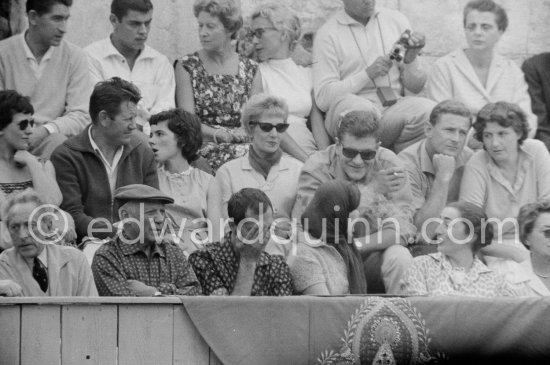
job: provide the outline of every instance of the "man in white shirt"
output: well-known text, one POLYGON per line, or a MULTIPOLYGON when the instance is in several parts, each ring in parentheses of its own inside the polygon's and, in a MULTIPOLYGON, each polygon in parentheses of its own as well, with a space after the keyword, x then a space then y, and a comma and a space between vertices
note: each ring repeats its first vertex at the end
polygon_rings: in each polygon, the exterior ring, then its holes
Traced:
MULTIPOLYGON (((349 94, 354 94, 364 98, 366 103, 376 112, 382 111, 380 138, 383 147, 393 149, 396 153, 424 137, 423 128, 435 103, 429 99, 414 97, 405 97, 405 92, 418 93, 422 90, 426 81, 426 74, 421 65, 417 55, 425 43, 423 34, 411 32, 400 50, 400 58, 393 60, 389 57, 395 43, 406 30, 411 30, 410 23, 403 14, 393 10, 375 7, 376 0, 343 0, 344 8, 327 21, 316 34, 313 51, 313 77, 315 98, 320 109, 327 112, 329 117, 334 106, 349 94), (392 105, 384 105, 384 100, 399 99, 392 105), (386 98, 380 97, 380 91, 385 91, 386 98)), ((333 116, 337 119, 342 116, 333 116)))
POLYGON ((81 49, 63 40, 67 27, 72 0, 27 0, 26 5, 29 27, 25 33, 15 35, 0 42, 0 90, 13 89, 25 96, 29 96, 35 111, 34 118, 36 125, 30 138, 31 152, 48 159, 51 153, 65 138, 78 134, 89 124, 88 110, 88 100, 92 89, 85 54, 81 49))
POLYGON ((96 83, 116 76, 134 83, 140 90, 143 97, 138 106, 138 114, 137 123, 145 127, 144 131, 148 136, 148 122, 150 115, 175 107, 175 84, 174 71, 167 57, 145 44, 149 33, 153 15, 153 6, 150 0, 113 0, 111 4, 110 21, 113 27, 113 32, 109 37, 91 44, 85 48, 89 58, 90 70, 92 81, 96 83))

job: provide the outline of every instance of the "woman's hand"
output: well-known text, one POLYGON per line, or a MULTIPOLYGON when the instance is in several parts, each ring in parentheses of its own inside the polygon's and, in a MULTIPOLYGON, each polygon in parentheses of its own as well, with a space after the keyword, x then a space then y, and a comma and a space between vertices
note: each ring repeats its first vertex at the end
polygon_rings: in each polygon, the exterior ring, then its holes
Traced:
POLYGON ((233 138, 232 142, 235 143, 245 143, 249 141, 249 136, 244 129, 238 128, 240 129, 236 129, 229 132, 232 136, 233 138))
POLYGON ((32 163, 39 163, 38 159, 28 151, 26 150, 18 150, 14 155, 14 162, 21 167, 26 166, 32 165, 32 163))

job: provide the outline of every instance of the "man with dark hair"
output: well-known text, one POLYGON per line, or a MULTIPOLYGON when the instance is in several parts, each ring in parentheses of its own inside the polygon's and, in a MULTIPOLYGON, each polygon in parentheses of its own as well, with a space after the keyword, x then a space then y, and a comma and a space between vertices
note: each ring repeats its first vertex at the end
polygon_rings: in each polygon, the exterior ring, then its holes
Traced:
MULTIPOLYGON (((457 201, 459 197, 460 185, 465 164, 473 154, 472 150, 465 145, 467 135, 471 125, 471 113, 462 102, 448 100, 437 104, 431 113, 429 122, 425 123, 425 139, 410 146, 399 154, 407 171, 411 186, 413 198, 412 207, 415 213, 414 220, 417 229, 421 230, 425 222, 430 218, 438 218, 442 210, 447 203, 457 201)), ((434 236, 437 223, 426 226, 426 237, 421 237, 427 240, 434 236)))
POLYGON ((292 282, 288 266, 281 256, 270 255, 264 251, 270 238, 273 213, 271 202, 265 193, 258 189, 246 188, 232 195, 228 203, 228 212, 231 231, 227 233, 222 242, 205 245, 202 249, 194 252, 190 255, 189 260, 202 286, 204 295, 261 296, 280 296, 292 294, 292 282))
POLYGON ((64 197, 61 207, 73 216, 79 240, 86 236, 104 239, 113 235, 111 223, 117 220, 117 207, 113 200, 114 190, 119 187, 136 183, 149 185, 158 188, 158 180, 153 152, 135 133, 136 125, 135 121, 140 94, 136 86, 129 82, 118 78, 113 78, 96 85, 90 99, 90 112, 92 124, 80 134, 66 141, 54 151, 51 158, 56 170, 57 180, 64 197))
MULTIPOLYGON (((98 82, 116 76, 131 81, 137 85, 141 91, 143 98, 138 105, 138 114, 137 123, 142 126, 147 125, 150 115, 175 107, 175 84, 174 71, 167 57, 145 44, 148 37, 153 16, 153 5, 150 0, 113 0, 111 4, 111 13, 109 18, 114 30, 109 37, 91 44, 84 49, 89 55, 90 69, 93 81, 98 82)), ((148 130, 143 131, 148 135, 148 130)))
POLYGON ((28 0, 26 4, 29 28, 24 34, 18 34, 0 42, 0 90, 13 89, 30 97, 35 110, 34 119, 37 124, 30 138, 30 143, 33 153, 47 158, 56 147, 66 138, 80 133, 90 122, 86 111, 91 88, 91 83, 85 54, 77 47, 63 40, 66 30, 72 0, 28 0))
MULTIPOLYGON (((409 206, 412 199, 408 180, 401 162, 393 152, 379 145, 379 115, 361 103, 362 110, 351 110, 344 115, 336 131, 336 144, 329 146, 326 150, 313 153, 305 163, 299 177, 297 198, 292 214, 293 218, 300 219, 319 186, 327 181, 338 180, 348 181, 357 185, 361 193, 361 202, 358 210, 369 223, 367 232, 357 232, 356 236, 365 236, 359 249, 363 257, 367 260, 365 264, 369 293, 382 292, 393 294, 399 293, 402 273, 407 269, 413 258, 405 246, 414 239, 416 230, 412 225, 412 216, 409 206)), ((350 96, 359 100, 358 96, 350 96)))
POLYGON ((103 296, 154 296, 163 294, 168 295, 199 295, 201 291, 199 283, 182 250, 176 245, 162 236, 166 219, 165 204, 173 204, 174 200, 157 189, 141 184, 132 184, 117 189, 114 196, 121 206, 119 210, 121 230, 120 234, 102 246, 96 251, 92 265, 92 270, 99 294, 103 296))
POLYGON ((535 138, 543 141, 550 151, 550 52, 546 52, 532 57, 527 60, 523 63, 522 67, 528 87, 529 94, 531 98, 532 111, 537 116, 538 122, 535 138))
POLYGON ((418 56, 425 43, 425 37, 419 33, 411 31, 411 25, 404 15, 396 11, 376 6, 376 0, 342 0, 344 7, 328 20, 316 33, 313 48, 313 79, 315 99, 320 109, 330 115, 335 102, 344 95, 353 94, 361 97, 366 107, 373 111, 381 111, 380 138, 382 146, 391 149, 397 153, 408 146, 423 138, 423 125, 435 103, 427 98, 405 96, 405 91, 416 94, 423 90, 427 75, 418 56))

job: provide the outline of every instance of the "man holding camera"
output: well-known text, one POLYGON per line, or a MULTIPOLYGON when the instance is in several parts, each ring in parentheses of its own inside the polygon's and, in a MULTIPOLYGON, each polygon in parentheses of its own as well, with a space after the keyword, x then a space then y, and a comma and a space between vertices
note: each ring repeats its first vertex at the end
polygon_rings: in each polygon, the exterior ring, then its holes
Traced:
MULTIPOLYGON (((381 138, 382 146, 392 149, 397 153, 424 137, 423 128, 435 103, 428 99, 416 97, 404 97, 406 90, 410 93, 417 93, 421 91, 426 81, 426 75, 417 56, 426 43, 423 35, 410 31, 410 24, 403 14, 393 10, 375 7, 376 0, 343 0, 344 8, 327 21, 319 30, 315 38, 313 52, 315 62, 313 66, 314 91, 318 106, 329 115, 332 107, 347 95, 354 94, 363 97, 366 103, 374 109, 382 111, 381 138)), ((325 123, 333 123, 329 119, 325 123)))

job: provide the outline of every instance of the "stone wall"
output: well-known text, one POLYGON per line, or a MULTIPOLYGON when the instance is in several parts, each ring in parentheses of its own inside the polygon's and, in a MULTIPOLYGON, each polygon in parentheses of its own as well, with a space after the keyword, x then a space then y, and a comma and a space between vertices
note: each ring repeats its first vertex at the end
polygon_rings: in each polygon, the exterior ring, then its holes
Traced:
MULTIPOLYGON (((415 30, 424 33, 428 39, 424 54, 429 61, 445 54, 465 42, 462 24, 462 9, 468 0, 378 0, 379 5, 399 10, 407 16, 415 30)), ((531 55, 550 50, 550 0, 498 0, 507 10, 511 25, 500 41, 500 52, 520 62, 531 55)), ((192 12, 193 0, 153 0, 155 8, 153 24, 149 44, 165 54, 172 60, 199 48, 196 21, 192 12)), ((108 20, 110 0, 74 0, 67 39, 79 45, 84 46, 109 34, 110 26, 108 20)), ((304 30, 316 30, 331 13, 342 6, 341 0, 276 0, 293 8, 303 21, 304 30)), ((246 16, 256 7, 270 0, 241 0, 243 12, 246 16)), ((15 0, 21 3, 25 0, 15 0)))

